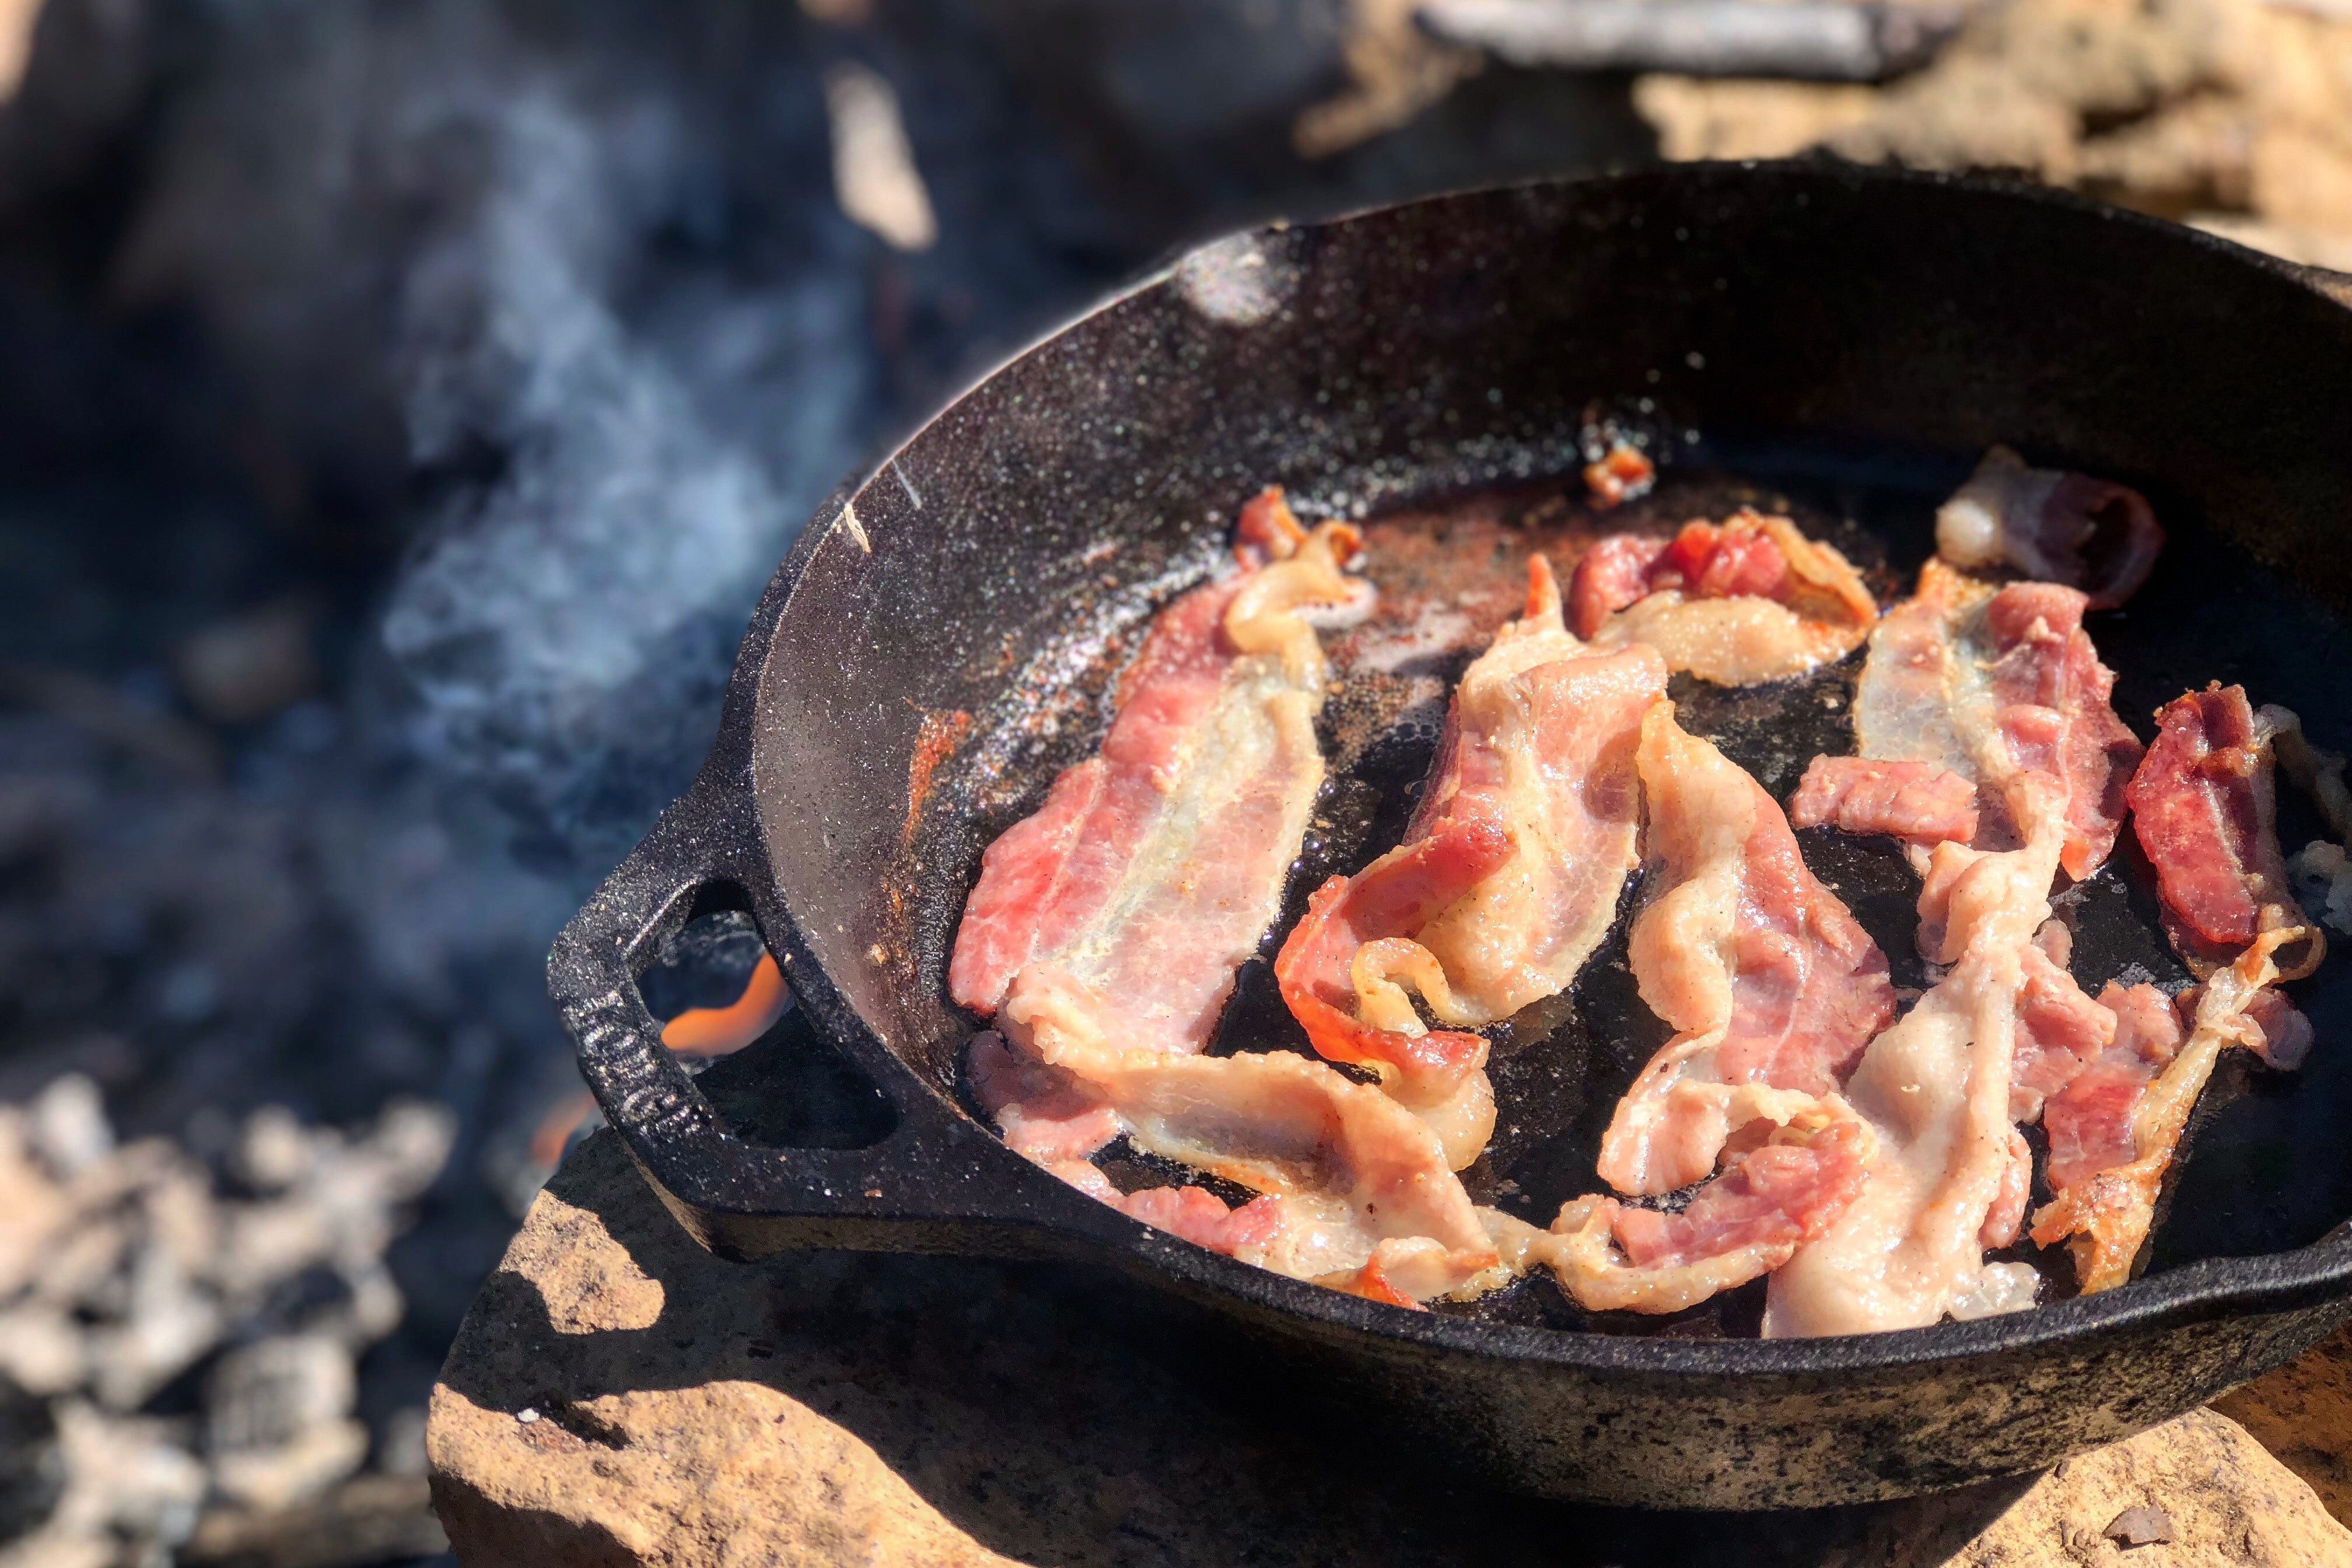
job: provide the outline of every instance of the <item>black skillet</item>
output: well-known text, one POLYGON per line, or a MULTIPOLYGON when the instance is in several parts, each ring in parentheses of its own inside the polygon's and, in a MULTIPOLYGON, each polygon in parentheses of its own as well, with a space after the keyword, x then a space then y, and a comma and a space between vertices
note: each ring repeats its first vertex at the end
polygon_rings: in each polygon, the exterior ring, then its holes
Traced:
MULTIPOLYGON (((945 1001, 943 956, 981 849, 1100 736, 1103 681, 1154 605, 1206 571, 1239 502, 1265 482, 1286 483, 1306 513, 1374 513, 1570 474, 1595 400, 1691 445, 1673 474, 1730 467, 1822 527, 1854 521, 1895 582, 1923 555, 1932 502, 1990 441, 2144 488, 2173 535, 2158 578, 2125 613, 2094 622, 2128 721, 2210 676, 2298 706, 2321 742, 2342 747, 2352 713, 2352 281, 2047 193, 1827 165, 1696 165, 1447 197, 1223 241, 1097 310, 994 373, 818 513, 771 584, 740 649, 719 738, 698 778, 561 936, 550 983, 602 1109, 685 1226, 729 1257, 816 1247, 1084 1258, 1119 1264, 1401 1415, 1401 1431, 1515 1488, 1627 1503, 1745 1509, 1887 1498, 2026 1469, 2165 1419, 2290 1357, 2352 1313, 2352 989, 2340 959, 2300 995, 2321 1034, 2315 1062, 2293 1080, 2232 1065, 2208 1098, 2147 1277, 2122 1289, 2002 1318, 1867 1337, 1770 1343, 1739 1336, 1738 1306, 1671 1323, 1582 1319, 1540 1280, 1473 1309, 1416 1314, 1275 1277, 1138 1226, 1015 1157, 967 1107, 957 1066, 974 1023, 945 1001), (635 978, 685 920, 720 908, 748 909, 811 1018, 887 1100, 887 1134, 863 1149, 769 1147, 744 1117, 732 1129, 659 1041, 635 978)), ((1497 1059, 1507 1124, 1481 1190, 1537 1217, 1591 1181, 1591 1123, 1658 1030, 1610 955, 1497 1059)), ((1427 710, 1391 708, 1345 750, 1314 876, 1374 854, 1427 750, 1427 710)), ((1837 745, 1839 679, 1742 708, 1678 684, 1693 720, 1784 794, 1812 748, 1837 745)), ((2076 897, 2078 971, 2094 985, 2128 962, 2178 979, 2147 922, 2143 869, 2128 855, 2076 897)), ((1908 891, 1890 860, 1810 834, 1807 847, 1903 963, 1908 891)), ((1262 975, 1246 972, 1234 1015, 1277 1035, 1262 975)))

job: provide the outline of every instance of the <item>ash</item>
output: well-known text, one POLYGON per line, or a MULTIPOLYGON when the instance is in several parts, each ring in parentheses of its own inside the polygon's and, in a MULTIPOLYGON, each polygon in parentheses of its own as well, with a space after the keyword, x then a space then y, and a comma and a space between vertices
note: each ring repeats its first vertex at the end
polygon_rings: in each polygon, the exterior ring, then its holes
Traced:
MULTIPOLYGON (((766 577, 823 495, 1006 352, 1181 244, 1244 221, 1646 155, 1652 144, 1622 85, 1484 72, 1408 35, 1361 47, 1390 8, 1298 0, 998 6, 975 0, 300 5, 276 0, 46 0, 23 79, 0 108, 0 1565, 395 1562, 440 1551, 422 1490, 424 1406, 456 1324, 586 1107, 542 982, 551 936, 699 762, 740 630, 766 577)), ((716 931, 659 990, 675 1005, 725 996, 757 944, 716 931)))

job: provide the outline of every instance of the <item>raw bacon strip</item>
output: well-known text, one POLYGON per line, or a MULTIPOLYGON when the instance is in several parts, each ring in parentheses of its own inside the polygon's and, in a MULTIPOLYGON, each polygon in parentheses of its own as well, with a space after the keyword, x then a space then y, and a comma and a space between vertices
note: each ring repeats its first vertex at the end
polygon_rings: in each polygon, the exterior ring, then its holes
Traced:
POLYGON ((1480 1211, 1510 1273, 1525 1273, 1537 1265, 1549 1266, 1566 1291, 1587 1310, 1675 1312, 1772 1270, 1827 1227, 1855 1198, 1864 1184, 1873 1134, 1831 1095, 1812 1112, 1774 1131, 1769 1142, 1739 1155, 1678 1215, 1629 1207, 1603 1195, 1571 1200, 1546 1232, 1493 1210, 1480 1211))
POLYGON ((1923 763, 1821 755, 1814 757, 1788 807, 1789 821, 1798 828, 1829 825, 1852 835, 1887 835, 1925 848, 1941 841, 1972 842, 1979 824, 1975 784, 1966 776, 1923 763))
POLYGON ((2215 686, 2168 703, 2158 714, 2160 735, 2129 785, 2136 832, 2157 871, 2168 931, 2186 962, 2205 978, 2189 1041, 2167 1061, 2118 1062, 2078 1079, 2080 1106, 2068 1110, 2070 1148, 2061 1163, 2054 1129, 2052 1179, 2059 1196, 2035 1215, 2034 1239, 2043 1247, 2067 1237, 2084 1293, 2127 1283, 2152 1224, 2155 1203, 2189 1115, 2225 1046, 2243 1046, 2281 1068, 2298 1065, 2310 1042, 2309 1022, 2268 987, 2309 973, 2325 958, 2325 939, 2294 902, 2273 829, 2272 721, 2253 711, 2242 688, 2215 686))
POLYGON ((2146 498, 2127 487, 2078 474, 2032 468, 2007 446, 1990 447, 1972 477, 1937 510, 1937 553, 1955 566, 1985 568, 2009 566, 2031 577, 2084 591, 2092 608, 2112 608, 2126 602, 2147 580, 2166 539, 2146 498))
POLYGON ((1312 724, 1324 698, 1323 659, 1308 613, 1361 609, 1369 590, 1339 573, 1354 532, 1336 524, 1306 534, 1272 491, 1244 513, 1241 574, 1186 595, 1162 614, 1118 693, 1118 711, 1100 755, 1062 775, 1041 812, 991 847, 960 932, 950 980, 956 1000, 997 1018, 1001 1030, 977 1037, 969 1058, 973 1089, 1017 1151, 1136 1216, 1266 1268, 1397 1301, 1457 1289, 1496 1263, 1492 1249, 1433 1131, 1386 1096, 1290 1052, 1215 1058, 1199 1056, 1241 964, 1274 917, 1324 771, 1312 724), (1140 1147, 1255 1187, 1268 1196, 1231 1212, 1206 1192, 1117 1195, 1086 1159, 1121 1132, 1140 1147))
POLYGON ((1263 1245, 1286 1221, 1282 1200, 1268 1194, 1233 1208, 1204 1189, 1190 1186, 1143 1189, 1122 1194, 1098 1168, 1081 1159, 1050 1166, 1055 1173, 1087 1194, 1139 1221, 1213 1251, 1234 1257, 1242 1248, 1263 1245))
POLYGON ((1570 594, 1577 634, 1605 648, 1646 643, 1659 649, 1671 668, 1724 686, 1744 686, 1802 673, 1852 651, 1877 616, 1875 599, 1836 549, 1808 539, 1788 520, 1742 509, 1721 525, 1694 520, 1671 541, 1621 534, 1600 541, 1580 559, 1570 594))
POLYGON ((2011 1069, 2024 1033, 2021 1016, 2031 952, 2044 959, 2032 939, 2045 919, 2064 834, 2057 788, 2045 776, 2033 775, 2014 791, 2029 831, 2023 847, 1996 854, 1943 843, 1933 851, 1922 913, 1934 897, 1941 927, 1936 957, 1953 967, 1903 1018, 1874 1039, 1845 1089, 1846 1099, 1880 1135, 1863 1192, 1820 1238, 1801 1248, 1771 1279, 1764 1326, 1767 1338, 1874 1331, 1933 1323, 1957 1306, 1978 1310, 1989 1295, 2011 1299, 2007 1275, 1989 1279, 1982 1256, 1989 1237, 2000 1237, 2017 1192, 2016 1133, 2011 1120, 2011 1069))
MULTIPOLYGON (((1214 1058, 1112 1043, 1125 1025, 1114 1004, 1053 965, 1026 970, 1002 1014, 1003 1039, 985 1034, 975 1042, 973 1079, 986 1104, 994 1084, 1006 1084, 1022 1106, 1047 1105, 1055 1126, 1108 1137, 1123 1132, 1134 1146, 1240 1184, 1279 1202, 1237 1209, 1232 1229, 1213 1233, 1199 1222, 1208 1212, 1192 1198, 1145 1200, 1148 1223, 1186 1213, 1193 1232, 1230 1241, 1234 1256, 1276 1271, 1380 1297, 1417 1300, 1463 1289, 1496 1264, 1495 1252, 1433 1131, 1373 1086, 1354 1083, 1318 1060, 1281 1051, 1214 1058), (1088 1107, 1110 1112, 1097 1122, 1088 1107)), ((1092 1191, 1091 1179, 1067 1163, 1092 1152, 1081 1136, 1057 1142, 1042 1163, 1092 1191)), ((1120 1206, 1137 1213, 1133 1195, 1120 1206)))
POLYGON ((1606 930, 1634 857, 1639 805, 1633 755, 1643 715, 1662 700, 1667 671, 1648 648, 1594 656, 1565 630, 1557 584, 1542 557, 1533 558, 1525 616, 1505 626, 1457 687, 1431 782, 1400 846, 1351 879, 1334 878, 1317 892, 1274 965, 1286 1001, 1324 1058, 1374 1068, 1390 1091, 1439 1127, 1457 1169, 1474 1160, 1492 1131, 1493 1100, 1483 1069, 1486 1043, 1469 1031, 1566 989, 1606 930), (1444 1028, 1428 1029, 1413 1002, 1419 1000, 1444 1028))
POLYGON ((2275 836, 2271 752, 2273 731, 2252 710, 2242 687, 2215 685, 2168 703, 2158 713, 2159 735, 2126 790, 2136 834, 2158 873, 2159 893, 2175 943, 2193 967, 2222 961, 2252 942, 2263 926, 2264 910, 2294 909, 2286 869, 2275 836))
POLYGON ((2282 977, 2273 956, 2278 950, 2315 937, 2307 927, 2284 927, 2262 932, 2235 962, 2211 973, 2197 1003, 2194 1028, 2187 1044, 2144 1086, 2084 1074, 2080 1126, 2074 1131, 2065 1173, 2074 1178, 2061 1184, 2054 1131, 2052 1177, 2059 1196, 2035 1214, 2032 1238, 2044 1247, 2067 1239, 2084 1294, 2127 1284, 2153 1223, 2155 1205, 2187 1121, 2224 1047, 2232 1044, 2259 1050, 2267 1043, 2253 1013, 2267 987, 2282 977))
POLYGON ((2017 1265, 1984 1264, 1984 1248, 2014 1239, 2028 1191, 2015 1126, 2080 1074, 2086 1056, 2106 1051, 2116 1031, 2113 1012, 2084 997, 2063 968, 2063 929, 2047 926, 2049 892, 2061 866, 2079 879, 2103 862, 2120 824, 2122 789, 2139 750, 2109 705, 2112 679, 2079 625, 2085 596, 2066 587, 2034 582, 1995 590, 1933 560, 1923 569, 1918 595, 1880 621, 1856 697, 1856 733, 1864 756, 1947 769, 1976 783, 1982 813, 1974 840, 1913 851, 1922 872, 1920 949, 1949 970, 1911 1012, 1871 1044, 1844 1093, 1881 1136, 1862 1197, 1772 1279, 1764 1330, 1771 1337, 1890 1330, 2031 1304, 2030 1281, 2017 1265))
POLYGON ((986 852, 958 935, 949 977, 954 1000, 986 1016, 998 1011, 1026 965, 1050 960, 1118 1003, 1128 1039, 1160 1050, 1193 1051, 1204 1045, 1239 968, 1273 920, 1325 770, 1312 725, 1325 696, 1321 652, 1307 611, 1361 613, 1370 589, 1339 570, 1356 547, 1353 530, 1333 523, 1305 535, 1275 493, 1254 503, 1244 520, 1241 574, 1183 595, 1160 615, 1119 688, 1118 712, 1099 755, 1062 773, 1039 813, 1004 833, 986 852))
POLYGON ((2111 709, 2113 677, 2079 626, 2085 597, 2074 590, 2046 584, 2020 584, 1995 590, 1932 559, 1922 570, 1918 595, 1882 620, 1875 630, 1853 707, 1858 752, 1884 762, 1915 762, 1963 775, 1977 785, 1983 811, 1974 847, 2000 850, 2021 842, 2024 805, 2015 797, 2028 777, 2045 779, 2035 790, 2056 786, 2064 833, 2061 862, 2071 878, 2084 880, 2103 864, 2121 826, 2124 789, 2142 749, 2111 709))
POLYGON ((1662 888, 1633 921, 1629 954, 1643 1000, 1679 1032, 1650 1062, 1619 1104, 1601 1144, 1598 1173, 1620 1192, 1658 1196, 1707 1178, 1730 1135, 1758 1118, 1784 1123, 1832 1093, 1895 1007, 1885 958, 1841 902, 1809 872, 1781 811, 1755 780, 1711 744, 1683 732, 1666 703, 1643 720, 1638 763, 1647 797, 1651 855, 1662 864, 1662 888))

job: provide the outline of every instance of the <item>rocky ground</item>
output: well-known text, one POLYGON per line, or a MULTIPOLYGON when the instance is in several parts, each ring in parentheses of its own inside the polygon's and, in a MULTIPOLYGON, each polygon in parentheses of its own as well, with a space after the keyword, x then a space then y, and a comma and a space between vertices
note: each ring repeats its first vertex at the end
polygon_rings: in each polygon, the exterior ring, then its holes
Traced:
POLYGON ((711 1259, 677 1228, 609 1134, 588 1143, 550 1184, 462 1330, 434 1401, 428 1442, 441 1515, 467 1560, 536 1568, 581 1563, 688 1568, 758 1560, 803 1565, 1150 1568, 1167 1564, 1467 1568, 2352 1568, 2352 1535, 2305 1481, 2352 1451, 2345 1341, 2232 1396, 2230 1418, 2202 1410, 2049 1471, 1890 1504, 1747 1515, 1657 1513, 1550 1503, 1489 1492, 1416 1448, 1399 1485, 1394 1445, 1329 1420, 1302 1390, 1269 1394, 1233 1356, 1202 1355, 1198 1329, 1138 1289, 1111 1295, 1100 1272, 948 1258, 792 1256, 751 1268, 711 1259), (2296 1429, 2298 1444, 2274 1456, 2247 1430, 2296 1429))

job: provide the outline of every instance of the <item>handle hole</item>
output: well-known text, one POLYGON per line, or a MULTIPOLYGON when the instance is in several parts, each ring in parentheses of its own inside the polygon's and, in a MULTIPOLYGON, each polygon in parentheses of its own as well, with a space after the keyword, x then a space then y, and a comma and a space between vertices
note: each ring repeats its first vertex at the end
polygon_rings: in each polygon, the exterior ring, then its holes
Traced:
POLYGON ((690 1012, 711 1013, 728 1010, 742 999, 759 960, 767 954, 764 944, 748 911, 733 907, 693 914, 678 930, 663 935, 653 946, 650 961, 637 977, 640 992, 650 1013, 666 1025, 690 1012))
POLYGON ((779 1006, 766 1005, 765 987, 775 980, 772 965, 760 974, 768 949, 732 885, 714 882, 698 889, 685 922, 648 945, 648 961, 637 982, 648 1010, 666 1026, 666 1037, 733 1136, 760 1146, 790 1149, 854 1149, 872 1146, 889 1136, 898 1115, 882 1092, 782 993, 779 1006), (740 1045, 743 1032, 755 1027, 759 1032, 740 1045))

